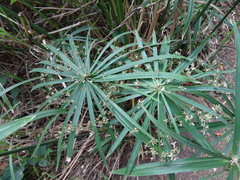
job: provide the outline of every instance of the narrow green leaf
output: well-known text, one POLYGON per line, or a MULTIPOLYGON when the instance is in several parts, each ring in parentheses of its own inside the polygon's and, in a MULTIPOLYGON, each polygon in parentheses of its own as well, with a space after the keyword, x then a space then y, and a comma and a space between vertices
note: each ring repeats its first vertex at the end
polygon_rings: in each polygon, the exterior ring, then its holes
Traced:
MULTIPOLYGON (((235 90, 233 89, 222 87, 205 86, 200 85, 196 85, 194 86, 184 86, 182 90, 181 91, 191 92, 198 91, 209 91, 220 92, 231 93, 235 93, 235 90)), ((173 91, 178 91, 180 90, 179 86, 175 87, 168 86, 170 87, 166 87, 166 90, 173 91)))
POLYGON ((59 29, 59 27, 51 20, 49 18, 36 8, 31 5, 30 3, 25 0, 22 0, 22 2, 32 10, 36 12, 38 14, 44 19, 50 23, 52 27, 53 27, 57 29, 59 29))
MULTIPOLYGON (((40 33, 41 34, 43 34, 50 39, 56 39, 51 35, 47 33, 49 32, 47 32, 41 28, 30 21, 29 22, 29 23, 33 29, 40 33)), ((19 21, 19 17, 17 13, 4 6, 1 4, 0 3, 0 8, 2 9, 13 16, 13 17, 19 21)))
POLYGON ((69 136, 67 148, 67 158, 71 158, 73 153, 74 141, 77 128, 80 117, 82 113, 82 109, 84 101, 86 97, 86 91, 87 93, 86 84, 82 84, 84 85, 80 87, 78 86, 76 90, 78 91, 78 93, 74 99, 73 99, 76 104, 76 108, 73 116, 72 123, 72 129, 69 136))
POLYGON ((121 73, 122 73, 122 71, 135 67, 137 65, 145 64, 145 63, 157 61, 164 59, 169 59, 173 58, 180 59, 188 59, 185 61, 190 61, 191 63, 190 58, 187 58, 183 56, 176 55, 170 54, 166 54, 168 55, 160 55, 152 57, 147 58, 145 59, 141 59, 137 61, 129 63, 125 65, 119 66, 121 67, 114 68, 104 72, 105 73, 102 73, 98 76, 97 77, 101 78, 103 76, 107 76, 112 74, 121 73))
MULTIPOLYGON (((69 50, 69 54, 71 54, 72 58, 75 62, 75 64, 79 67, 83 67, 83 63, 81 58, 78 53, 79 51, 79 50, 76 45, 73 39, 73 36, 70 36, 69 41, 70 46, 71 48, 69 50)), ((81 71, 80 69, 79 71, 81 71)), ((84 71, 84 68, 83 69, 84 71)))
MULTIPOLYGON (((135 33, 136 39, 138 43, 138 47, 142 48, 141 49, 141 55, 143 59, 147 59, 148 57, 143 45, 143 42, 137 31, 135 31, 135 33)), ((152 67, 151 67, 150 63, 146 63, 144 64, 145 66, 147 71, 150 71, 148 70, 152 71, 152 67)))
POLYGON ((2 38, 3 39, 8 39, 9 41, 9 39, 14 42, 21 44, 29 48, 30 45, 26 43, 25 42, 20 40, 14 36, 5 31, 4 29, 0 27, 0 36, 1 34, 0 39, 2 38), (2 36, 3 35, 5 36, 2 36))
MULTIPOLYGON (((108 158, 120 144, 125 136, 127 135, 128 131, 127 127, 126 129, 125 127, 114 142, 112 146, 108 152, 107 155, 108 158)), ((133 119, 133 120, 138 121, 142 116, 144 112, 141 108, 139 110, 138 106, 135 106, 134 108, 129 111, 128 110, 128 114, 134 114, 133 119)), ((148 107, 149 106, 151 102, 150 99, 146 99, 145 98, 144 103, 147 103, 143 105, 146 107, 148 107)))
POLYGON ((40 146, 41 145, 45 135, 52 124, 56 119, 59 115, 60 114, 64 114, 68 112, 64 110, 63 110, 64 108, 65 107, 59 111, 60 110, 56 110, 52 109, 38 112, 35 114, 39 114, 39 115, 38 119, 50 116, 53 116, 44 128, 44 130, 42 132, 34 151, 33 152, 31 157, 34 157, 36 154, 40 146))
MULTIPOLYGON (((8 115, 9 112, 14 112, 14 109, 20 104, 20 100, 19 102, 15 104, 12 108, 7 109, 5 112, 0 115, 0 119, 4 119, 2 118, 6 116, 7 115, 8 115)), ((0 102, 0 107, 2 104, 0 100, 0 102)))
POLYGON ((186 69, 186 67, 187 67, 192 63, 197 60, 196 58, 197 56, 202 50, 213 35, 216 30, 224 21, 227 17, 232 11, 239 3, 240 1, 238 0, 236 1, 235 1, 231 8, 227 12, 224 16, 218 23, 214 28, 207 38, 205 38, 205 40, 191 53, 188 57, 188 58, 193 59, 195 59, 191 62, 187 61, 182 62, 178 67, 174 69, 174 72, 179 73, 186 69))
POLYGON ((28 123, 32 121, 33 121, 33 119, 37 116, 35 115, 29 115, 31 116, 24 117, 13 121, 2 125, 0 127, 0 140, 2 140, 10 135, 20 128, 24 126, 28 123))
POLYGON ((35 120, 49 116, 57 114, 63 114, 67 112, 65 111, 60 109, 56 110, 55 109, 51 110, 47 110, 40 112, 38 112, 28 116, 15 120, 8 123, 6 123, 0 126, 0 140, 1 140, 12 134, 14 132, 20 128, 24 126, 28 123, 35 120))
POLYGON ((185 22, 184 25, 183 31, 182 34, 182 40, 188 30, 191 30, 189 26, 190 26, 190 23, 193 15, 194 7, 194 0, 190 0, 188 5, 188 9, 186 18, 184 22, 185 22))
MULTIPOLYGON (((7 106, 8 108, 12 110, 13 113, 14 111, 13 110, 13 106, 11 104, 9 100, 5 94, 4 95, 3 93, 2 98, 4 102, 7 106)), ((1 83, 0 84, 0 92, 4 90, 4 89, 1 83)))
POLYGON ((229 110, 227 106, 224 105, 213 97, 212 97, 209 95, 205 93, 198 93, 192 92, 196 95, 202 97, 209 102, 215 105, 220 105, 221 109, 222 107, 223 112, 227 114, 228 116, 232 118, 234 117, 234 113, 232 113, 236 110, 235 109, 232 105, 232 104, 228 98, 226 94, 222 93, 221 94, 224 98, 224 99, 232 109, 231 111, 229 110))
POLYGON ((161 96, 163 100, 164 104, 170 118, 171 122, 172 123, 177 134, 180 134, 179 130, 174 117, 172 113, 172 110, 170 109, 172 109, 169 105, 165 97, 164 93, 161 93, 161 96))
MULTIPOLYGON (((103 148, 102 149, 101 141, 98 131, 97 125, 94 112, 94 108, 92 100, 92 97, 89 91, 86 92, 87 96, 87 100, 88 108, 90 119, 92 130, 93 128, 95 142, 97 146, 98 151, 100 155, 100 156, 102 159, 105 166, 108 167, 106 159, 103 148)), ((89 84, 87 84, 86 88, 90 89, 89 84)))
POLYGON ((13 89, 23 84, 25 84, 32 81, 42 78, 42 76, 41 76, 39 77, 38 77, 26 80, 21 82, 9 87, 10 88, 4 89, 4 90, 0 92, 0 96, 2 96, 13 89))
POLYGON ((96 77, 96 82, 113 81, 130 80, 132 80, 131 79, 135 81, 137 79, 147 79, 158 78, 175 79, 180 80, 185 82, 188 81, 188 78, 182 75, 172 73, 168 72, 153 72, 149 71, 151 72, 139 72, 123 74, 112 75, 104 77, 96 77))
POLYGON ((72 107, 68 110, 67 117, 65 118, 63 126, 61 130, 60 136, 58 140, 57 151, 57 158, 56 169, 57 171, 60 163, 60 162, 62 154, 61 155, 63 142, 64 137, 67 127, 68 124, 70 120, 75 109, 75 107, 74 106, 70 106, 72 107))
MULTIPOLYGON (((71 83, 73 84, 68 84, 68 86, 62 89, 54 94, 49 98, 43 102, 42 103, 37 110, 37 112, 41 110, 41 109, 45 107, 45 105, 46 105, 51 102, 56 98, 59 98, 61 95, 66 94, 76 89, 77 86, 79 85, 75 83, 71 83)), ((82 85, 80 84, 79 84, 80 87, 82 85)))
POLYGON ((207 10, 210 6, 211 5, 213 0, 209 0, 204 7, 204 8, 201 9, 201 12, 197 13, 196 17, 194 18, 192 22, 194 24, 198 22, 196 21, 200 21, 199 20, 207 10))
POLYGON ((239 169, 237 169, 233 166, 230 170, 228 175, 227 180, 237 180, 238 179, 239 180, 239 172, 240 174, 239 169))
POLYGON ((49 48, 52 52, 59 56, 66 64, 66 65, 70 66, 73 70, 77 72, 79 71, 79 67, 77 67, 77 65, 64 54, 56 48, 50 45, 45 45, 45 47, 49 48))
POLYGON ((137 43, 131 43, 119 48, 115 47, 112 46, 113 52, 111 53, 100 62, 99 61, 99 65, 93 70, 93 73, 97 73, 96 72, 100 73, 106 71, 106 69, 110 67, 110 65, 113 65, 111 64, 118 62, 116 61, 121 61, 122 59, 126 59, 129 55, 139 50, 128 51, 126 53, 122 54, 122 52, 126 51, 126 49, 127 49, 135 45, 137 45, 137 43))
POLYGON ((11 0, 10 5, 12 5, 14 3, 18 1, 19 0, 11 0))
POLYGON ((240 130, 239 132, 240 126, 240 111, 239 113, 240 105, 240 51, 237 49, 240 49, 240 35, 238 29, 239 28, 235 25, 237 24, 235 22, 233 26, 234 30, 234 32, 236 51, 236 76, 235 99, 235 119, 233 144, 232 151, 232 156, 236 156, 240 154, 240 130))
MULTIPOLYGON (((12 154, 10 154, 9 157, 9 167, 11 178, 12 180, 16 180, 15 175, 14 168, 13 164, 14 165, 12 157, 12 154)), ((11 138, 10 147, 10 151, 12 148, 12 140, 11 138)))
MULTIPOLYGON (((223 167, 230 164, 229 160, 219 158, 215 157, 209 157, 207 158, 195 158, 181 159, 167 163, 161 162, 157 162, 139 165, 134 167, 132 171, 129 175, 132 176, 142 176, 155 175, 166 174, 175 173, 186 172, 204 170, 214 168, 223 167)), ((125 172, 126 168, 122 168, 124 169, 120 169, 110 172, 113 174, 125 175, 125 172)))
MULTIPOLYGON (((183 117, 182 119, 183 125, 186 129, 194 138, 195 139, 197 140, 202 147, 216 153, 220 153, 216 150, 215 150, 211 144, 204 136, 195 126, 189 124, 189 122, 186 122, 184 118, 186 117, 183 117)), ((190 109, 185 106, 182 102, 175 98, 170 95, 166 94, 166 95, 173 100, 171 101, 175 101, 176 104, 180 107, 186 112, 191 112, 190 109)), ((190 114, 191 116, 191 113, 190 114)))
MULTIPOLYGON (((137 139, 131 153, 131 155, 128 161, 128 163, 126 169, 125 175, 129 175, 130 174, 132 170, 137 157, 139 153, 140 148, 142 143, 141 139, 137 139)), ((148 128, 150 123, 150 119, 147 117, 146 116, 143 124, 143 128, 146 129, 148 128)))
POLYGON ((214 71, 209 71, 196 74, 192 75, 191 78, 196 79, 197 79, 210 76, 213 75, 217 75, 231 73, 235 72, 235 70, 228 70, 220 71, 216 70, 214 71))
POLYGON ((96 72, 109 60, 107 59, 106 59, 99 63, 99 62, 106 51, 116 40, 125 35, 128 34, 133 33, 131 32, 126 32, 124 33, 123 33, 115 37, 109 42, 107 44, 102 50, 96 59, 94 63, 91 68, 91 72, 95 73, 96 72), (95 69, 95 67, 98 63, 98 65, 95 69), (94 72, 93 70, 94 68, 94 72))
POLYGON ((65 78, 67 79, 62 79, 50 81, 45 82, 41 83, 38 84, 33 87, 32 90, 42 87, 47 86, 51 86, 56 84, 65 83, 73 81, 73 79, 69 78, 65 78))

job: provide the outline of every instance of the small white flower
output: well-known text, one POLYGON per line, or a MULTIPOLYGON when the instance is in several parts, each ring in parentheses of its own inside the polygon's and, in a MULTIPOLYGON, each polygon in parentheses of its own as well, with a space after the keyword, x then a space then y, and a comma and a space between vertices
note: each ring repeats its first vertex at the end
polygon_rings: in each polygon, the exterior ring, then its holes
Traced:
POLYGON ((179 86, 178 88, 182 90, 186 90, 187 89, 183 86, 179 86))

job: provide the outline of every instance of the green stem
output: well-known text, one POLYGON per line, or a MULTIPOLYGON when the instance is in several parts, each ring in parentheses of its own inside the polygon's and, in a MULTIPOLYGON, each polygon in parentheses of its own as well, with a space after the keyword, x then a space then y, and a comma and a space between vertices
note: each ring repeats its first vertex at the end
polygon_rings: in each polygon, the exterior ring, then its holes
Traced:
MULTIPOLYGON (((4 150, 5 151, 0 153, 0 157, 3 156, 4 156, 15 153, 20 152, 24 150, 34 149, 37 145, 37 144, 29 146, 28 146, 15 149, 14 149, 10 151, 8 149, 4 149, 4 150)), ((48 141, 40 144, 40 146, 51 144, 57 143, 58 141, 58 139, 53 140, 49 141, 48 141)), ((76 138, 79 137, 81 137, 89 135, 89 133, 85 133, 83 134, 77 135, 76 138)), ((65 138, 63 138, 63 140, 67 140, 69 138, 67 137, 65 138)))

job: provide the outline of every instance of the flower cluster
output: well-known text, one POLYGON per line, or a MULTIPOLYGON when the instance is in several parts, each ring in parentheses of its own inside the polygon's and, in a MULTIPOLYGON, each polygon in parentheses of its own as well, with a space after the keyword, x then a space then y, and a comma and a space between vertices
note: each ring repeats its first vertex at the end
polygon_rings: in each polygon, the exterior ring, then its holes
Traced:
POLYGON ((108 123, 109 121, 109 119, 104 115, 100 114, 96 119, 96 120, 99 126, 100 125, 104 125, 108 123))
POLYGON ((193 116, 191 112, 188 113, 184 111, 183 113, 184 115, 184 121, 186 122, 190 121, 191 123, 193 119, 193 116))
MULTIPOLYGON (((146 144, 145 145, 144 147, 149 150, 145 150, 144 153, 147 154, 151 154, 151 158, 150 159, 151 161, 155 160, 157 155, 158 155, 158 151, 154 148, 146 144)), ((152 145, 156 145, 157 144, 157 140, 155 139, 151 139, 149 143, 152 145)))
POLYGON ((172 148, 171 150, 167 152, 163 151, 161 154, 161 161, 165 162, 172 161, 178 160, 177 159, 177 155, 179 154, 180 150, 176 145, 177 141, 171 143, 172 147, 172 148))
POLYGON ((196 68, 193 62, 190 66, 191 67, 187 67, 185 70, 186 76, 189 77, 193 74, 192 73, 196 68))

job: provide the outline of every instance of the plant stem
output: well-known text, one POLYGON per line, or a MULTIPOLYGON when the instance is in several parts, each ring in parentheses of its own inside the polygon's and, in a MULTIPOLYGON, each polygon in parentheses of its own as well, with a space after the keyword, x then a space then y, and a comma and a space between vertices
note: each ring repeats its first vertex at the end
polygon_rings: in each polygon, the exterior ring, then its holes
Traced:
MULTIPOLYGON (((3 156, 19 152, 25 150, 33 149, 38 145, 36 144, 34 145, 28 146, 15 149, 14 149, 10 151, 7 149, 2 150, 5 151, 0 153, 0 157, 3 156)), ((40 147, 41 146, 49 144, 53 144, 58 142, 58 139, 54 139, 56 140, 53 140, 42 143, 41 143, 40 147)), ((81 137, 89 135, 89 133, 85 133, 83 134, 77 135, 76 138, 79 137, 81 137)), ((63 138, 63 140, 67 140, 69 138, 67 137, 65 138, 63 138)))

